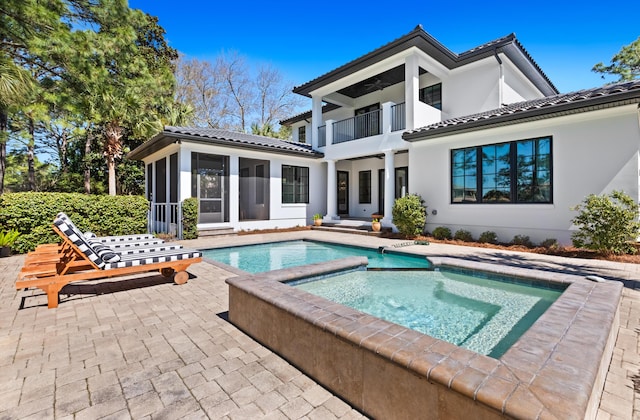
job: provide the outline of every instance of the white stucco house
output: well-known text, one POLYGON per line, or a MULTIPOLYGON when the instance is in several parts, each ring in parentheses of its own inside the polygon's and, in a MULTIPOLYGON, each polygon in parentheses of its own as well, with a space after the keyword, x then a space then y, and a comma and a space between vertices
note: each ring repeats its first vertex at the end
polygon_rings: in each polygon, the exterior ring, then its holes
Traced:
POLYGON ((418 26, 406 35, 294 89, 296 93, 310 98, 311 110, 280 122, 293 128, 293 140, 285 141, 216 129, 169 127, 128 155, 146 163, 147 194, 152 204, 152 220, 165 227, 176 223, 179 202, 191 196, 199 198, 199 228, 260 229, 310 224, 313 213, 321 213, 325 220, 367 217, 381 212, 383 225, 392 226, 391 210, 394 199, 408 193, 420 194, 428 207, 427 230, 440 226, 471 231, 474 237, 487 230, 496 232, 500 241, 508 242, 516 235, 528 235, 535 243, 552 237, 563 243, 570 243, 574 207, 588 195, 623 190, 638 201, 640 197, 640 81, 626 82, 561 95, 513 34, 456 55, 418 26))

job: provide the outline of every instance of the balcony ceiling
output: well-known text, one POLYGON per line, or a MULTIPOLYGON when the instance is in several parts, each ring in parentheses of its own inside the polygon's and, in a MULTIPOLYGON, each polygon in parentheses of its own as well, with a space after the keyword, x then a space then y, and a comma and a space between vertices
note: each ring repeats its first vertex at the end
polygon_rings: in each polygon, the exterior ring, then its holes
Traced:
MULTIPOLYGON (((404 81, 405 75, 404 64, 396 67, 361 81, 345 88, 339 90, 336 92, 351 98, 357 98, 375 91, 382 90, 388 87, 404 81)), ((419 74, 421 75, 427 72, 420 67, 419 74)))

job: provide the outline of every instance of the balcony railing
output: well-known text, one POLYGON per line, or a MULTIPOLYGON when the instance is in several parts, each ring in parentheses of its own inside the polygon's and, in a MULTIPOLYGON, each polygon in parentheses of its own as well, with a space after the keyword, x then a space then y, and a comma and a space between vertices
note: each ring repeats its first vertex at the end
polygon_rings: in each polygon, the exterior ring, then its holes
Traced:
POLYGON ((394 105, 391 106, 391 131, 395 131, 402 130, 406 128, 406 111, 405 102, 394 105))
POLYGON ((381 133, 381 110, 377 110, 339 121, 335 122, 333 125, 333 143, 335 144, 372 136, 377 135, 381 133))
POLYGON ((318 127, 318 147, 322 147, 326 146, 326 124, 322 126, 318 127))

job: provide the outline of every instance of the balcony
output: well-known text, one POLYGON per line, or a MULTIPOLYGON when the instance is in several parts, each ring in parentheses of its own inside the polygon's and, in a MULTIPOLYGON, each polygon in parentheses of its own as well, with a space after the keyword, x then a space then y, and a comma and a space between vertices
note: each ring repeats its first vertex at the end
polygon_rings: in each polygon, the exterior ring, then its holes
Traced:
POLYGON ((382 108, 348 118, 337 121, 327 120, 326 125, 318 126, 318 143, 317 147, 324 147, 328 144, 337 144, 349 142, 354 140, 376 136, 386 133, 397 131, 404 130, 406 126, 406 118, 405 103, 395 104, 389 102, 382 104, 382 108))
POLYGON ((362 138, 369 137, 381 134, 381 110, 376 110, 364 114, 338 121, 333 124, 333 143, 336 144, 362 138))

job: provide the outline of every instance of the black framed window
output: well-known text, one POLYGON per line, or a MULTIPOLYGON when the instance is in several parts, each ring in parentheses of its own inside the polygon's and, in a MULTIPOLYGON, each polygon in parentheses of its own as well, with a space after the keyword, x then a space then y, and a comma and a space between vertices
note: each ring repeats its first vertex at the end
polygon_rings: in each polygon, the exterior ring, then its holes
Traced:
POLYGON ((282 203, 309 203, 309 168, 289 165, 282 165, 282 203))
POLYGON ((451 150, 451 203, 552 203, 552 137, 532 139, 460 149, 451 150))
POLYGON ((298 141, 301 143, 306 143, 306 126, 302 126, 298 128, 298 141))
POLYGON ((359 171, 359 204, 371 204, 371 169, 366 171, 359 171))
POLYGON ((434 85, 425 87, 419 90, 419 100, 439 110, 442 110, 442 94, 441 90, 442 84, 440 83, 434 85))

